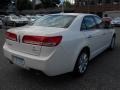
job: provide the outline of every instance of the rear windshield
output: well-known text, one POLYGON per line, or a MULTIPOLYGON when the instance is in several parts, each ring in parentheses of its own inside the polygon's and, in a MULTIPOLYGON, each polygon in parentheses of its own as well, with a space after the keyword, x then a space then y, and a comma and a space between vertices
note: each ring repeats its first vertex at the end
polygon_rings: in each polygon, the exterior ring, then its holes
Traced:
POLYGON ((69 15, 45 15, 47 16, 43 16, 43 17, 39 19, 34 22, 33 26, 38 26, 51 27, 65 28, 68 28, 71 24, 75 18, 77 16, 69 15))

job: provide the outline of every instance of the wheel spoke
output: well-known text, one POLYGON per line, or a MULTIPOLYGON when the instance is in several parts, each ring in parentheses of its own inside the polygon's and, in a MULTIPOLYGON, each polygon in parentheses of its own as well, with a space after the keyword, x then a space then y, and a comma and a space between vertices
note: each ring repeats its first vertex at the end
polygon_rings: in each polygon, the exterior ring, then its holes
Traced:
POLYGON ((80 73, 84 73, 87 67, 88 63, 88 55, 85 53, 83 53, 80 58, 79 69, 80 73))

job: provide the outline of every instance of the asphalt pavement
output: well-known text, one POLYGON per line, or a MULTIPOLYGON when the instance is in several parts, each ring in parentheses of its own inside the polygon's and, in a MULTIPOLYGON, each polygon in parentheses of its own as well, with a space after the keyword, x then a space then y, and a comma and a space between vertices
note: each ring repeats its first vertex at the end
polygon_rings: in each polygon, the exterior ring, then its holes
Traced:
POLYGON ((3 50, 2 48, 5 40, 4 33, 7 30, 3 29, 0 29, 0 90, 120 90, 120 29, 118 29, 120 28, 116 29, 117 35, 117 42, 115 50, 111 51, 107 50, 98 56, 93 60, 90 62, 89 67, 85 75, 80 77, 75 77, 69 73, 62 75, 53 77, 49 77, 40 72, 31 71, 25 70, 15 65, 10 64, 4 56, 3 54, 3 50))

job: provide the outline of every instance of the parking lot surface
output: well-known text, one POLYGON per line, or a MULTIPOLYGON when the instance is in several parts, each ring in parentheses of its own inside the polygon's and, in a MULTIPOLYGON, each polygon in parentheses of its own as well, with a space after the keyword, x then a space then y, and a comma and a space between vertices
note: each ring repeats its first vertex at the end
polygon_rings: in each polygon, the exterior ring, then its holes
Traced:
POLYGON ((120 90, 120 28, 118 28, 116 29, 117 35, 117 42, 115 50, 111 51, 107 50, 98 56, 93 60, 90 62, 88 70, 84 76, 79 77, 75 77, 69 73, 67 74, 62 75, 53 77, 49 77, 40 72, 31 71, 25 70, 15 65, 8 63, 7 59, 3 56, 3 52, 2 48, 5 41, 5 39, 4 34, 6 30, 4 29, 0 29, 0 90, 120 90))

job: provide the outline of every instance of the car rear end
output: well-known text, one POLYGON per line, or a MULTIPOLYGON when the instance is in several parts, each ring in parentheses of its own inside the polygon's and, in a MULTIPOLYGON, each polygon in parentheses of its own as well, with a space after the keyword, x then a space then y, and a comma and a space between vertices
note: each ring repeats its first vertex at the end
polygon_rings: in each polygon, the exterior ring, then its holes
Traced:
POLYGON ((35 69, 40 70, 49 75, 50 75, 54 74, 55 70, 54 72, 57 63, 54 62, 59 59, 58 56, 63 54, 62 47, 58 44, 60 44, 62 40, 62 36, 58 35, 46 36, 48 35, 42 36, 38 36, 31 34, 25 34, 18 32, 8 32, 10 31, 6 32, 6 42, 3 48, 4 48, 4 54, 9 60, 15 64, 16 64, 21 67, 29 69, 30 68, 31 68, 35 69), (53 64, 55 65, 50 65, 53 64))

